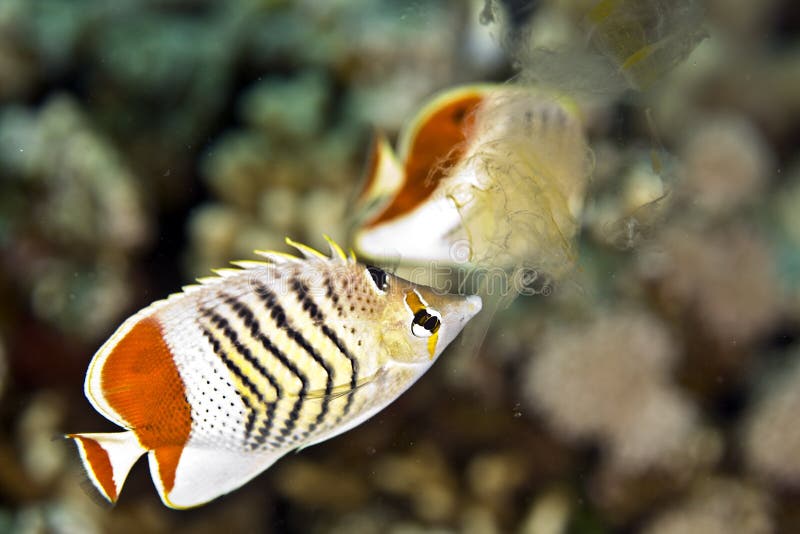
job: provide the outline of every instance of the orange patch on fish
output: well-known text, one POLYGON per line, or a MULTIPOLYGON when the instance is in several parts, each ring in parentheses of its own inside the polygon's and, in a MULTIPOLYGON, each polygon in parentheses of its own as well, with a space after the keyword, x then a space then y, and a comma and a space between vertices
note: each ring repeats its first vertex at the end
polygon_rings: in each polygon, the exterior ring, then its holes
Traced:
POLYGON ((117 488, 113 476, 113 468, 107 451, 93 439, 74 435, 70 435, 70 437, 79 441, 88 464, 92 466, 92 474, 101 486, 107 497, 112 503, 116 501, 118 497, 117 488))
POLYGON ((155 457, 158 464, 159 473, 165 492, 168 493, 174 488, 177 467, 183 451, 183 446, 168 446, 159 448, 155 450, 155 457))
POLYGON ((109 355, 102 370, 102 389, 109 404, 124 419, 135 433, 143 447, 155 451, 159 464, 159 471, 165 491, 169 492, 173 486, 181 450, 188 440, 191 429, 191 411, 186 399, 185 388, 169 347, 163 337, 160 325, 156 319, 148 317, 135 324, 109 355))
POLYGON ((431 196, 449 168, 463 156, 469 124, 474 112, 484 99, 479 93, 468 93, 455 100, 439 108, 422 122, 412 139, 405 162, 405 181, 396 196, 383 212, 366 225, 372 227, 410 212, 431 196))

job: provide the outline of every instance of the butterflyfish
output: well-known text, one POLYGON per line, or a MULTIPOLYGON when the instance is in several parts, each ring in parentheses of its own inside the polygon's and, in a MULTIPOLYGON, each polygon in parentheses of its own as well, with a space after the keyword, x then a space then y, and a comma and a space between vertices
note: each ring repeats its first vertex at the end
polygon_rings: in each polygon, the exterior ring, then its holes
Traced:
POLYGON ((400 135, 397 156, 381 135, 375 142, 357 205, 362 212, 354 227, 353 242, 358 253, 381 262, 470 266, 491 269, 536 269, 557 277, 570 269, 576 259, 574 238, 577 233, 592 162, 577 104, 551 91, 508 85, 479 85, 451 89, 434 97, 400 135))
POLYGON ((92 484, 108 502, 116 502, 129 470, 146 453, 152 478, 164 505, 178 509, 198 506, 242 486, 290 451, 316 444, 353 428, 383 409, 418 379, 481 308, 480 297, 443 294, 409 282, 375 267, 361 263, 329 239, 331 256, 287 239, 301 253, 300 257, 277 252, 261 252, 264 261, 234 262, 238 269, 224 269, 177 294, 153 304, 127 319, 95 355, 86 374, 85 395, 98 412, 125 430, 114 433, 71 434, 92 484))

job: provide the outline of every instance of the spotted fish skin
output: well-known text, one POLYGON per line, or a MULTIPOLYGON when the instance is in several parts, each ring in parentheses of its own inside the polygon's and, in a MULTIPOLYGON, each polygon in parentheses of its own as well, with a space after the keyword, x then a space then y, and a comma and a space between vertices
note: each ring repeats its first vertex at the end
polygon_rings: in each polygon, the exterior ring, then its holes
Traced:
POLYGON ((331 257, 290 241, 305 255, 301 258, 273 252, 262 253, 267 262, 239 262, 240 269, 227 269, 143 310, 125 321, 96 354, 87 373, 84 392, 96 410, 128 431, 105 434, 72 434, 90 478, 103 497, 114 503, 131 466, 143 453, 148 455, 152 478, 166 506, 184 508, 203 504, 246 483, 287 452, 323 441, 358 425, 393 401, 422 375, 480 307, 480 298, 439 294, 375 268, 358 263, 331 241, 331 257))

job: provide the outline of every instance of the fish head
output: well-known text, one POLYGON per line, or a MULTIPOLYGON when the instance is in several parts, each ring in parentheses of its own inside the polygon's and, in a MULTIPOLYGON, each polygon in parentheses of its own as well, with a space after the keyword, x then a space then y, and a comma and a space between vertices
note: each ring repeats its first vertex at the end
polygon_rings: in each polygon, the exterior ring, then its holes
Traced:
POLYGON ((379 334, 382 344, 390 359, 403 363, 430 364, 455 338, 470 320, 481 310, 482 302, 480 296, 447 294, 426 286, 416 284, 395 276, 387 274, 385 304, 380 322, 382 330, 379 334))

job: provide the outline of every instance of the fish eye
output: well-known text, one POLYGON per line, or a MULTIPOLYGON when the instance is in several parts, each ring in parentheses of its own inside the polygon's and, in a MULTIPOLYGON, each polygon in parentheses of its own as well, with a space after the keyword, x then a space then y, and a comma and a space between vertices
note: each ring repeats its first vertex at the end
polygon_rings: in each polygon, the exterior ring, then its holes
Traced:
POLYGON ((387 273, 383 270, 377 267, 371 265, 367 265, 366 269, 376 287, 379 291, 384 292, 388 289, 388 280, 387 273))
POLYGON ((431 308, 422 308, 416 312, 412 321, 411 328, 412 334, 416 337, 426 338, 431 336, 437 332, 441 325, 441 316, 437 311, 431 308))

